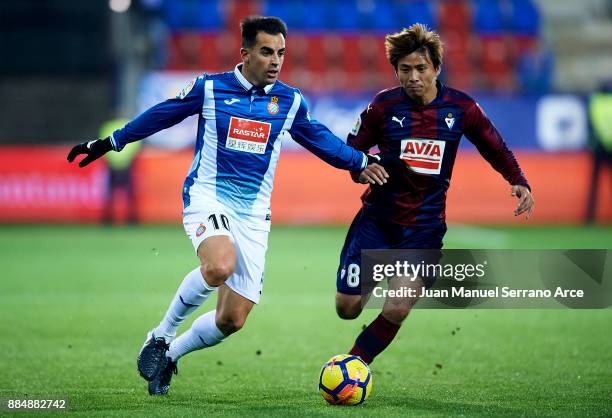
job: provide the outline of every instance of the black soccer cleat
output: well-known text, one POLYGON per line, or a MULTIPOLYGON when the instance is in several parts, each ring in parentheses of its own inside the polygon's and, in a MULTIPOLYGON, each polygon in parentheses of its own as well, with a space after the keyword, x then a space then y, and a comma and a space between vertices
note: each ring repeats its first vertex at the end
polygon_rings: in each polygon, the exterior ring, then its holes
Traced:
POLYGON ((168 393, 173 373, 174 374, 178 374, 177 362, 172 361, 169 357, 166 357, 165 366, 155 378, 149 382, 148 386, 148 390, 150 395, 165 395, 168 393))
POLYGON ((166 358, 166 352, 168 351, 169 347, 163 337, 157 337, 157 339, 151 331, 148 335, 146 340, 138 355, 137 364, 140 375, 147 381, 151 381, 165 368, 167 363, 166 358))

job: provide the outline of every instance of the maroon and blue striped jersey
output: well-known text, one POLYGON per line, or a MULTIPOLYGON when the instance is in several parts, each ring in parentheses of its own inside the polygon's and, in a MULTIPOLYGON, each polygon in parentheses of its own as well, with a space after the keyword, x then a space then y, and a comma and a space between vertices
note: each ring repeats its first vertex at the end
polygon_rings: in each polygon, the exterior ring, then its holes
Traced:
MULTIPOLYGON (((438 81, 436 98, 425 106, 412 101, 401 86, 380 92, 361 114, 354 128, 348 136, 347 144, 366 152, 377 145, 385 160, 390 162, 390 179, 385 186, 370 186, 362 196, 364 209, 382 219, 406 226, 418 226, 437 225, 445 222, 445 209, 446 197, 460 140, 464 136, 474 144, 482 156, 512 185, 529 185, 513 154, 506 145, 498 131, 475 100, 461 91, 447 87, 438 81)), ((351 175, 355 181, 360 173, 354 171, 351 175)))

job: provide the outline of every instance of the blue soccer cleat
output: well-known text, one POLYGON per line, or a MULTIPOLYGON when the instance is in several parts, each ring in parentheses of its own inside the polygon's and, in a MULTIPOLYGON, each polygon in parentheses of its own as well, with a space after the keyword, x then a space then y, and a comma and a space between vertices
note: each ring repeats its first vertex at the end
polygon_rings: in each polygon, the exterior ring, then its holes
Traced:
POLYGON ((173 373, 174 374, 178 374, 177 362, 172 361, 169 357, 166 357, 165 366, 155 378, 149 382, 148 389, 150 395, 165 395, 168 393, 173 373))
POLYGON ((163 337, 155 337, 153 332, 149 332, 146 340, 138 355, 137 361, 138 371, 143 378, 148 381, 152 381, 167 365, 166 354, 169 348, 169 346, 163 337))

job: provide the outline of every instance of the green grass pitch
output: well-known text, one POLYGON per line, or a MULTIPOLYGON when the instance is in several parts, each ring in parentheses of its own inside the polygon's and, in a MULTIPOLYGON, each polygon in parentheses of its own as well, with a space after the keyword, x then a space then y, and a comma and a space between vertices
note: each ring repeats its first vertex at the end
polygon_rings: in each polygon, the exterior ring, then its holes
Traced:
MULTIPOLYGON (((372 365, 374 383, 371 398, 361 407, 329 407, 317 393, 317 378, 322 363, 333 355, 348 351, 360 329, 378 313, 368 310, 356 321, 341 321, 334 313, 335 270, 346 227, 275 227, 270 237, 264 293, 261 304, 255 308, 244 329, 219 346, 191 354, 181 360, 168 397, 150 397, 136 370, 136 355, 148 330, 158 323, 183 275, 198 264, 191 247, 180 226, 163 226, 107 228, 88 226, 0 226, 0 398, 68 398, 70 414, 93 416, 189 416, 200 415, 303 416, 612 416, 612 310, 417 310, 412 313, 395 342, 372 365)), ((612 228, 533 227, 509 228, 450 226, 445 246, 472 248, 612 248, 612 228)), ((202 314, 214 305, 209 301, 197 313, 202 314)))

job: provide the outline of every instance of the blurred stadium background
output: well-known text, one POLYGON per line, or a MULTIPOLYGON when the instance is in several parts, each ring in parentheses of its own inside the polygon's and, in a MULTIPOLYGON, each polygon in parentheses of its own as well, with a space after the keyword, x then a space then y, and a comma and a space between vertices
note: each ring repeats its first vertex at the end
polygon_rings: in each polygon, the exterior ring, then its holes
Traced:
MULTIPOLYGON (((537 204, 532 223, 579 224, 587 221, 589 196, 598 191, 589 219, 602 223, 612 223, 612 175, 605 163, 598 182, 594 184, 588 100, 612 75, 612 1, 608 0, 376 0, 226 0, 101 0, 78 2, 63 0, 16 0, 0 2, 0 196, 0 223, 101 222, 108 199, 108 162, 100 162, 83 171, 67 164, 64 157, 71 144, 98 136, 105 123, 132 117, 158 101, 174 96, 188 80, 198 73, 230 70, 239 60, 239 20, 251 13, 278 15, 289 24, 288 53, 280 79, 303 90, 310 102, 311 113, 344 139, 360 111, 376 91, 396 85, 392 71, 384 56, 383 35, 421 21, 440 32, 447 47, 442 78, 450 85, 468 91, 479 100, 517 155, 532 185, 537 204)), ((357 209, 362 186, 352 184, 347 174, 327 167, 289 139, 279 164, 273 200, 274 224, 347 223, 357 209)), ((181 219, 180 187, 191 161, 195 117, 147 140, 132 162, 133 197, 119 189, 112 202, 112 213, 122 223, 130 216, 126 208, 130 198, 136 211, 132 216, 142 223, 173 223, 181 219)), ((464 140, 454 173, 447 210, 450 223, 516 223, 508 185, 480 159, 473 146, 464 140)), ((130 161, 119 161, 120 169, 130 161)))
POLYGON ((440 31, 448 47, 442 77, 451 85, 468 91, 480 101, 519 158, 535 193, 536 211, 528 223, 511 216, 516 203, 507 184, 482 160, 468 140, 462 144, 448 196, 446 248, 612 248, 612 172, 604 163, 597 183, 593 181, 594 143, 588 108, 593 96, 612 75, 612 0, 597 0, 274 0, 1 0, 0 9, 0 334, 5 336, 0 364, 0 411, 5 399, 67 398, 70 410, 90 416, 199 416, 205 415, 346 416, 347 411, 370 416, 611 416, 612 368, 611 311, 607 310, 416 310, 391 347, 373 364, 374 393, 366 405, 355 412, 326 406, 315 390, 320 365, 332 355, 345 351, 377 312, 371 309, 354 322, 341 321, 334 313, 335 269, 348 223, 357 210, 363 186, 353 184, 346 173, 326 166, 290 140, 284 142, 272 200, 273 222, 262 303, 253 313, 247 327, 225 344, 185 358, 168 399, 149 398, 135 367, 135 357, 146 332, 163 313, 182 276, 198 262, 180 224, 182 182, 191 162, 195 118, 147 139, 132 160, 126 151, 82 169, 65 162, 70 146, 103 133, 158 101, 172 97, 197 73, 230 70, 239 60, 239 20, 251 13, 279 15, 289 26, 287 57, 280 79, 304 90, 313 114, 343 139, 376 91, 396 84, 383 52, 383 35, 421 21, 440 31), (123 184, 130 166, 134 195, 119 187, 109 200, 109 177, 123 184), (110 215, 119 223, 137 220, 141 226, 106 228, 110 215))

